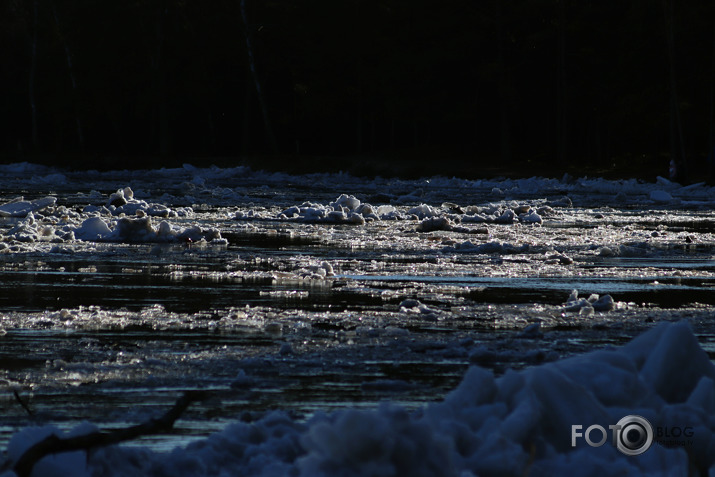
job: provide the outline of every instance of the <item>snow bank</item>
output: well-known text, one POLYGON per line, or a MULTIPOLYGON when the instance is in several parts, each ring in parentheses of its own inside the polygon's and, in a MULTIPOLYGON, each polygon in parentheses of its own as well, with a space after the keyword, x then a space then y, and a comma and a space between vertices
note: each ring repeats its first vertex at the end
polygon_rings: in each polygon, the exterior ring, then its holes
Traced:
MULTIPOLYGON (((492 372, 475 366, 468 371, 461 384, 442 401, 411 413, 393 404, 384 404, 377 410, 342 410, 327 414, 318 414, 306 422, 297 422, 281 412, 273 412, 252 423, 237 422, 208 437, 168 453, 157 453, 143 448, 114 446, 94 451, 84 465, 68 469, 66 459, 78 460, 76 456, 42 460, 33 476, 55 471, 69 476, 92 475, 122 476, 147 475, 197 476, 212 475, 296 476, 431 475, 460 476, 493 475, 582 475, 598 477, 605 475, 688 475, 689 468, 711 469, 715 460, 715 367, 700 347, 687 322, 660 324, 620 348, 609 348, 496 377, 492 372), (608 440, 598 447, 589 446, 584 437, 573 432, 574 424, 582 432, 592 426, 610 427, 628 415, 640 415, 650 422, 654 443, 638 456, 628 456, 608 440)), ((47 426, 19 431, 8 445, 8 458, 15 461, 26 447, 48 435, 47 426)), ((594 430, 590 441, 601 441, 601 434, 594 430)))

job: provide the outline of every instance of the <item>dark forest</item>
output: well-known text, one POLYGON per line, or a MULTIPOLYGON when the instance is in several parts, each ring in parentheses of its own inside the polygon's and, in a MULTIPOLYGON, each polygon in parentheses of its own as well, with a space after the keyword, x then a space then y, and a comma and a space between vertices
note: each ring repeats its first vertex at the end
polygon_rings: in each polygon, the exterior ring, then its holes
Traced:
POLYGON ((712 175, 709 157, 715 146, 715 2, 660 0, 514 0, 450 0, 442 2, 419 0, 218 0, 212 3, 187 0, 110 1, 70 0, 7 0, 0 7, 0 70, 1 104, 0 161, 27 160, 79 167, 106 168, 180 164, 188 160, 224 163, 249 158, 277 168, 329 168, 384 175, 394 168, 477 176, 493 169, 531 172, 564 170, 615 171, 646 177, 667 176, 670 159, 676 161, 681 180, 701 180, 712 175))

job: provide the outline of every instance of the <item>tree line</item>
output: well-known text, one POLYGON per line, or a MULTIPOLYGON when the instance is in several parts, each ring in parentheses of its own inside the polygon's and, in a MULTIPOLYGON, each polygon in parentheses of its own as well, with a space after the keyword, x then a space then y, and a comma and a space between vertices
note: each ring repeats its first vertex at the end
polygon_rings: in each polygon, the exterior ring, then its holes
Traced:
POLYGON ((502 0, 429 2, 424 0, 215 0, 122 0, 110 3, 85 0, 9 0, 0 6, 0 87, 3 91, 0 153, 5 160, 49 154, 59 158, 140 156, 157 158, 262 156, 283 158, 354 156, 425 158, 457 157, 474 173, 489 164, 584 164, 605 169, 626 161, 667 175, 669 160, 678 163, 680 174, 703 177, 715 144, 715 3, 667 0, 502 0))

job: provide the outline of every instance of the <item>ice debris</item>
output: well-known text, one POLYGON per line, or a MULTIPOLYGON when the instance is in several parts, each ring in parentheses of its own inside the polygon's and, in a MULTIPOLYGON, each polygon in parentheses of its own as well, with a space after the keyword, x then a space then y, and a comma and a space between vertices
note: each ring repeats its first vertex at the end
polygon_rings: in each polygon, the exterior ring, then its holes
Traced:
POLYGON ((494 241, 477 244, 469 240, 462 242, 447 246, 442 249, 443 252, 448 253, 454 252, 484 254, 515 254, 528 252, 530 248, 528 243, 520 246, 516 246, 508 243, 501 243, 494 241))
POLYGON ((221 237, 220 230, 213 228, 205 228, 195 225, 184 228, 178 228, 163 220, 155 227, 151 217, 139 217, 135 218, 123 217, 117 220, 107 221, 100 217, 90 217, 74 230, 75 239, 87 241, 126 242, 148 243, 157 242, 198 242, 202 241, 225 245, 227 241, 221 237))
POLYGON ((298 275, 303 279, 320 280, 324 279, 328 277, 332 277, 335 275, 334 270, 331 264, 327 261, 323 261, 317 264, 312 264, 306 267, 302 268, 297 271, 298 275))
POLYGON ((0 205, 0 217, 27 217, 29 213, 37 212, 41 212, 46 209, 55 205, 57 199, 54 197, 46 197, 37 199, 30 201, 25 201, 21 196, 4 204, 0 205))
POLYGON ((587 299, 578 297, 578 290, 574 289, 571 293, 564 307, 564 311, 569 312, 578 312, 581 314, 591 314, 595 311, 610 311, 614 309, 616 305, 613 299, 609 294, 601 296, 597 294, 591 294, 587 299))
POLYGON ((118 216, 123 214, 128 215, 148 216, 165 218, 174 217, 189 217, 193 216, 193 210, 189 207, 181 207, 172 209, 163 204, 153 203, 149 203, 143 200, 135 199, 133 190, 129 187, 126 187, 111 194, 104 207, 91 206, 85 207, 84 211, 86 213, 107 211, 113 215, 118 216))
POLYGON ((440 309, 432 308, 415 299, 405 299, 399 304, 400 311, 404 313, 409 313, 418 314, 422 317, 428 320, 435 321, 439 320, 441 312, 440 309))
POLYGON ((327 205, 315 204, 310 202, 306 202, 299 206, 293 206, 284 210, 279 214, 278 218, 284 220, 295 220, 303 222, 326 223, 364 225, 367 220, 373 220, 378 218, 369 204, 362 204, 356 197, 343 194, 334 201, 327 205))
POLYGON ((135 243, 150 242, 211 242, 215 244, 227 244, 226 240, 222 238, 219 230, 214 228, 203 228, 197 225, 178 227, 164 220, 155 226, 151 217, 169 218, 176 217, 191 217, 194 211, 188 207, 173 210, 161 204, 151 203, 135 199, 131 188, 125 187, 110 195, 105 206, 88 205, 84 207, 81 213, 62 205, 57 207, 55 197, 46 197, 29 201, 19 198, 0 206, 0 216, 19 219, 14 225, 2 233, 0 239, 25 243, 44 242, 60 243, 77 240, 86 241, 129 242, 135 243))
MULTIPOLYGON (((335 200, 326 205, 308 202, 286 208, 276 215, 278 219, 312 223, 328 223, 361 225, 374 220, 421 220, 416 230, 422 232, 441 230, 471 233, 470 229, 458 225, 459 223, 508 224, 520 223, 527 224, 542 224, 544 215, 554 215, 555 211, 550 207, 545 205, 536 209, 527 204, 520 204, 512 201, 508 203, 492 204, 485 206, 471 206, 463 208, 457 204, 446 202, 439 207, 422 203, 412 207, 397 207, 385 204, 377 206, 362 202, 353 195, 342 194, 335 200)), ((235 215, 235 219, 248 220, 260 217, 254 212, 238 211, 235 215)))
POLYGON ((673 201, 672 195, 666 191, 662 190, 655 190, 650 192, 650 199, 655 202, 660 203, 667 203, 673 201))

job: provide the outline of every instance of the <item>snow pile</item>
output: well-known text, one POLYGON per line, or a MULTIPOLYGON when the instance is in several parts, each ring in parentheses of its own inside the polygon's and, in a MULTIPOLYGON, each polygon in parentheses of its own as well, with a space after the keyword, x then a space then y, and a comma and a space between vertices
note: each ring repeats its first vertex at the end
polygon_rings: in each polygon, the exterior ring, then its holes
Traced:
MULTIPOLYGON (((113 476, 146 475, 200 476, 209 475, 294 475, 298 476, 427 475, 464 476, 491 475, 614 475, 688 475, 689 469, 711 470, 715 459, 715 369, 686 322, 660 324, 622 347, 605 349, 497 377, 490 371, 475 366, 468 371, 461 384, 442 401, 411 413, 393 404, 384 404, 375 410, 342 410, 327 414, 318 413, 306 422, 297 422, 284 413, 275 411, 252 423, 238 422, 208 437, 166 454, 141 448, 113 446, 93 451, 86 459, 75 454, 42 459, 33 475, 102 475, 113 476), (628 415, 639 415, 650 421, 654 443, 639 456, 627 456, 607 439, 600 446, 591 447, 583 436, 573 436, 572 425, 583 431, 596 424, 607 430, 628 415)), ((10 462, 17 460, 24 449, 55 431, 46 427, 25 429, 14 435, 6 453, 10 462)), ((74 430, 75 434, 92 430, 85 424, 74 430)), ((599 441, 602 435, 597 431, 590 433, 591 441, 599 441)))

